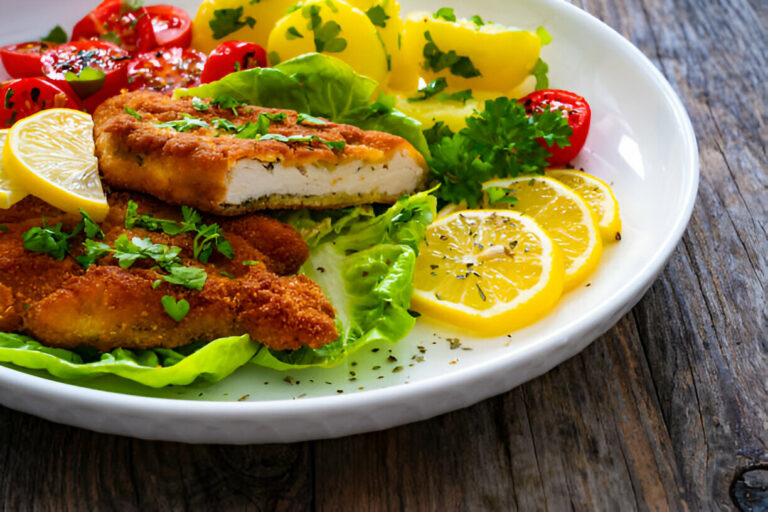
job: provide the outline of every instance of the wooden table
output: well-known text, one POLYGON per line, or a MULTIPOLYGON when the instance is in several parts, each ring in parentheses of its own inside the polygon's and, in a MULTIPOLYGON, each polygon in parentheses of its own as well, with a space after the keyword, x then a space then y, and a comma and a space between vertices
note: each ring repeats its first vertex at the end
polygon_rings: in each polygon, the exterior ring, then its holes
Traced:
POLYGON ((472 407, 417 424, 344 439, 286 445, 238 447, 195 446, 135 440, 99 434, 54 424, 0 407, 0 509, 149 510, 181 509, 396 510, 693 510, 768 509, 768 236, 767 156, 768 4, 765 0, 577 0, 577 4, 618 30, 650 57, 672 83, 690 113, 699 141, 702 179, 692 220, 670 263, 643 300, 612 329, 582 353, 532 382, 472 407))

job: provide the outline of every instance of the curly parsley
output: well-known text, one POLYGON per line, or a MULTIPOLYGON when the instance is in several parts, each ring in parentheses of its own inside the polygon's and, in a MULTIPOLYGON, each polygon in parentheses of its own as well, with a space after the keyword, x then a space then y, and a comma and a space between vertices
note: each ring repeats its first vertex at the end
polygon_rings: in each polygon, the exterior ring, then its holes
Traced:
POLYGON ((523 105, 512 99, 502 97, 485 102, 485 111, 466 118, 466 127, 454 135, 443 126, 436 126, 424 134, 431 140, 430 147, 431 154, 430 169, 434 182, 441 185, 436 194, 442 202, 458 203, 465 199, 470 207, 476 206, 482 198, 482 183, 494 177, 512 177, 522 174, 541 174, 546 166, 549 153, 538 141, 565 147, 572 132, 567 120, 559 111, 527 114, 523 105))

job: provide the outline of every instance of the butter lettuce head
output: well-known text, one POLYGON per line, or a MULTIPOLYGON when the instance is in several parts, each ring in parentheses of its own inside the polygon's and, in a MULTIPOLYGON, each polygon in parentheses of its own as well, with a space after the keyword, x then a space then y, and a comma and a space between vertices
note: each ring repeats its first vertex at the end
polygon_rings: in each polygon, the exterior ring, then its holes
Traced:
POLYGON ((255 68, 232 73, 215 82, 188 89, 176 89, 174 97, 195 96, 209 99, 225 95, 245 103, 267 107, 287 109, 327 118, 335 122, 354 125, 363 129, 382 131, 403 137, 425 156, 429 157, 429 150, 419 122, 396 110, 394 97, 381 94, 374 100, 378 85, 376 81, 356 73, 349 65, 334 57, 316 53, 310 53, 285 61, 272 68, 255 68))
POLYGON ((340 336, 336 341, 317 350, 306 348, 289 353, 270 350, 245 335, 214 340, 206 344, 196 343, 175 350, 160 348, 145 350, 116 349, 105 354, 88 348, 73 350, 46 347, 30 337, 12 333, 0 333, 0 363, 8 363, 28 369, 43 370, 59 378, 68 379, 114 375, 151 387, 190 384, 195 381, 217 382, 251 361, 262 366, 279 369, 334 365, 343 361, 346 355, 368 342, 376 340, 398 341, 411 330, 415 321, 408 313, 416 251, 435 210, 435 198, 425 193, 402 199, 378 215, 372 207, 360 207, 323 213, 303 211, 287 214, 283 219, 298 228, 310 246, 312 254, 301 270, 323 287, 337 311, 336 322, 340 336))

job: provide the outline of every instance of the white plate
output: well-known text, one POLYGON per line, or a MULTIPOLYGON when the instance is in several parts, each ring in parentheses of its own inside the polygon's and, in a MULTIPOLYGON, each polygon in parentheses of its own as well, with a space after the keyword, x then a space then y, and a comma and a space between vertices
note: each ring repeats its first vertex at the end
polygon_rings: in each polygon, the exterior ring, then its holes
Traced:
MULTIPOLYGON (((592 128, 585 148, 576 163, 610 183, 619 199, 624 228, 622 242, 606 247, 600 267, 585 285, 567 295, 550 315, 533 326, 499 339, 480 340, 423 322, 398 345, 366 348, 340 367, 330 370, 311 370, 283 373, 256 368, 243 368, 219 384, 152 390, 108 377, 70 385, 48 378, 45 374, 0 367, 0 400, 4 405, 59 422, 101 431, 144 438, 196 442, 239 443, 296 441, 340 436, 380 429, 428 418, 497 395, 541 374, 575 354, 608 329, 639 300, 662 269, 682 235, 692 210, 698 183, 698 157, 694 134, 685 110, 669 84, 645 56, 609 27, 569 4, 557 0, 515 1, 475 0, 471 11, 462 6, 456 9, 459 16, 478 14, 497 23, 533 28, 543 24, 555 39, 542 53, 550 67, 551 86, 574 90, 587 98, 593 109, 592 128), (458 338, 462 346, 452 348, 448 338, 458 338)), ((68 28, 93 5, 87 1, 38 0, 33 7, 0 18, 0 45, 38 37, 58 23, 68 28)), ((448 1, 403 1, 403 12, 438 9, 448 1)))

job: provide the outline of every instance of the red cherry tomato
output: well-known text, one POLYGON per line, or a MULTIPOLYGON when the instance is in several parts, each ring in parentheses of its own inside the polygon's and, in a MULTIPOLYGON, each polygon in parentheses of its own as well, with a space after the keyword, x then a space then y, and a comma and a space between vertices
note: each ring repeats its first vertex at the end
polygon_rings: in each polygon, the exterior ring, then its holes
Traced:
POLYGON ((569 139, 571 145, 563 148, 556 145, 550 147, 542 141, 539 142, 550 151, 551 155, 548 161, 552 166, 562 165, 573 160, 583 147, 589 130, 591 115, 591 111, 589 105, 583 97, 569 91, 553 89, 548 89, 533 92, 520 100, 528 113, 559 110, 567 117, 569 125, 574 132, 569 139))
POLYGON ((168 93, 179 87, 193 87, 200 84, 200 77, 206 61, 206 55, 195 50, 179 48, 159 48, 150 52, 139 54, 128 66, 128 87, 132 90, 150 90, 168 93))
POLYGON ((267 63, 266 52, 262 47, 254 43, 239 41, 226 41, 213 50, 209 56, 200 79, 202 83, 207 83, 218 80, 228 74, 237 71, 258 67, 266 67, 267 63))
POLYGON ((105 0, 75 25, 72 34, 72 41, 95 39, 102 39, 118 44, 128 52, 146 51, 155 47, 156 43, 154 33, 147 9, 141 6, 134 10, 125 7, 121 0, 105 0))
POLYGON ((28 42, 24 43, 6 46, 0 48, 0 58, 6 70, 11 77, 16 78, 42 76, 42 68, 40 60, 43 51, 55 46, 56 45, 44 42, 28 42))
POLYGON ((127 84, 126 63, 130 58, 128 52, 114 44, 104 41, 89 40, 85 41, 76 41, 60 45, 44 52, 41 59, 44 75, 62 88, 71 87, 86 109, 91 112, 104 100, 119 93, 127 84), (87 75, 95 75, 92 79, 87 75))
POLYGON ((21 78, 4 83, 0 89, 0 128, 8 128, 16 121, 42 110, 52 108, 67 108, 78 109, 79 105, 67 92, 52 82, 44 78, 21 78))
POLYGON ((157 47, 177 47, 188 48, 191 42, 191 30, 192 22, 190 16, 182 9, 168 5, 152 5, 145 8, 149 16, 157 47))

